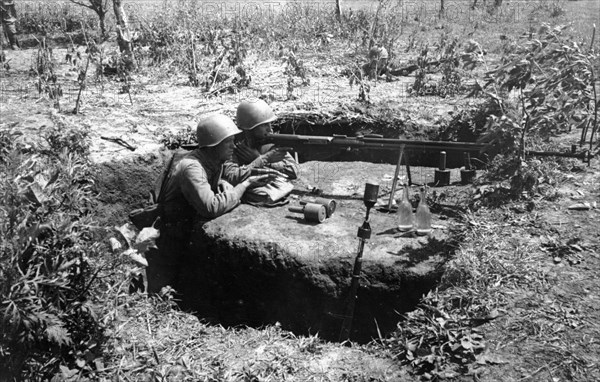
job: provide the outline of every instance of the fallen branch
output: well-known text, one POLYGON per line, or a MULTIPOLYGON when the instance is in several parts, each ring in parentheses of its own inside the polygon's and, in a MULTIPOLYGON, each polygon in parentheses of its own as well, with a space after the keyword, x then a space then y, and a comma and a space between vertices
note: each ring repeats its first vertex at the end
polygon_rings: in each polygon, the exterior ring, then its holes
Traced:
MULTIPOLYGON (((403 67, 394 69, 393 69, 389 71, 390 74, 396 76, 406 76, 419 69, 419 65, 415 64, 414 64, 403 67)), ((438 65, 447 61, 448 60, 437 60, 435 61, 427 62, 425 63, 425 67, 431 66, 434 65, 438 65)))
POLYGON ((100 138, 104 140, 110 141, 126 148, 131 151, 135 151, 136 149, 136 147, 126 142, 122 139, 121 138, 109 137, 101 136, 100 138))

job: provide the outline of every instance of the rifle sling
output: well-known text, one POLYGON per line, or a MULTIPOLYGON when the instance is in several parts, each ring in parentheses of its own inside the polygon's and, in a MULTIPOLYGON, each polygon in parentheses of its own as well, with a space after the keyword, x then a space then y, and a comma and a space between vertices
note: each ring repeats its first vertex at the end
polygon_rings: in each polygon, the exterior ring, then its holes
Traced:
POLYGON ((170 179, 171 175, 171 168, 176 155, 173 153, 168 166, 164 173, 159 191, 159 194, 156 203, 160 205, 164 198, 164 189, 168 180, 170 179))

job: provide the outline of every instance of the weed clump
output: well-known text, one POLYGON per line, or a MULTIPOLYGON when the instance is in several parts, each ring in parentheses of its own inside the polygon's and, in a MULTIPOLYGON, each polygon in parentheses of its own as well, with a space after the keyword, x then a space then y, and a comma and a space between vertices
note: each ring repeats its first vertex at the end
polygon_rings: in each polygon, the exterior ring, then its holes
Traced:
POLYGON ((82 135, 69 136, 57 131, 50 132, 46 138, 50 150, 23 143, 19 133, 8 130, 0 132, 0 150, 3 154, 0 163, 0 172, 4 175, 0 181, 0 346, 0 380, 50 378, 60 370, 64 374, 84 376, 93 372, 97 360, 101 358, 101 347, 104 337, 92 296, 92 287, 97 273, 92 260, 100 255, 101 247, 92 241, 93 213, 95 206, 93 195, 93 182, 81 141, 82 135))

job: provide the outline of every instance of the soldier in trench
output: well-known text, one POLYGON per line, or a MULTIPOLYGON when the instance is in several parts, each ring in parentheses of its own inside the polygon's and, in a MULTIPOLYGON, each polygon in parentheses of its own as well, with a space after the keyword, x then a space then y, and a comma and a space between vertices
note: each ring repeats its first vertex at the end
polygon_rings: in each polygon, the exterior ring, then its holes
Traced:
POLYGON ((1 0, 0 5, 0 20, 2 24, 4 33, 8 39, 10 47, 14 50, 18 50, 20 47, 17 37, 16 25, 17 17, 14 0, 1 0))
POLYGON ((263 185, 269 180, 270 176, 250 176, 239 182, 234 186, 222 178, 224 162, 232 157, 234 146, 234 136, 241 132, 229 117, 222 115, 214 115, 201 120, 197 127, 198 148, 188 153, 179 161, 172 164, 163 191, 160 237, 157 241, 158 251, 148 257, 148 293, 159 293, 162 288, 168 285, 178 290, 177 279, 185 254, 188 250, 192 228, 198 221, 207 221, 231 211, 239 205, 243 194, 249 189, 263 185))
POLYGON ((299 165, 290 154, 287 148, 276 148, 271 144, 264 144, 264 138, 273 131, 271 125, 277 118, 273 111, 267 103, 260 99, 251 101, 247 100, 242 101, 236 111, 236 121, 238 126, 244 133, 242 139, 237 143, 231 160, 225 162, 225 178, 234 185, 248 177, 252 168, 267 168, 275 170, 286 176, 290 180, 297 179, 299 172, 299 165))

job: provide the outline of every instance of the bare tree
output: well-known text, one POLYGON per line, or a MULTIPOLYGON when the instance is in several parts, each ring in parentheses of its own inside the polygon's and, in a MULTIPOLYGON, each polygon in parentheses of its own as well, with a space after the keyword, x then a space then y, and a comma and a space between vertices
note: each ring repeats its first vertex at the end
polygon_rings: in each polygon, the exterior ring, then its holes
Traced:
POLYGON ((342 17, 341 0, 336 0, 336 17, 339 23, 340 22, 341 22, 342 17))
POLYGON ((132 50, 131 33, 130 34, 127 18, 123 6, 122 0, 113 0, 113 6, 116 19, 117 29, 117 40, 119 45, 120 51, 124 53, 131 54, 132 50))
POLYGON ((110 0, 69 0, 73 3, 90 9, 95 12, 98 16, 100 24, 101 34, 103 39, 106 38, 106 25, 105 20, 107 13, 110 0))

